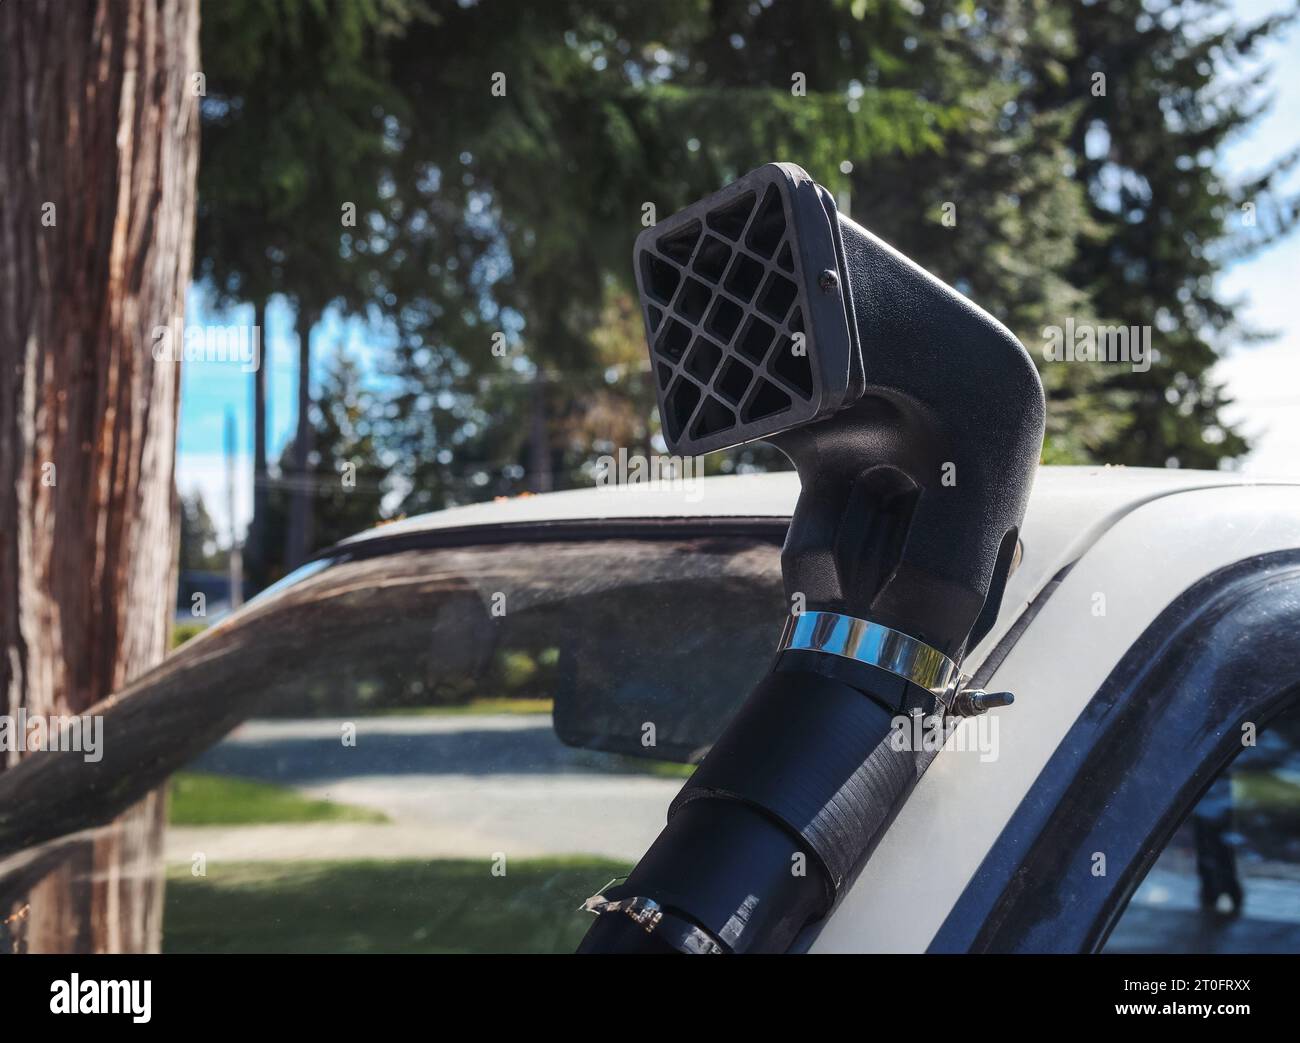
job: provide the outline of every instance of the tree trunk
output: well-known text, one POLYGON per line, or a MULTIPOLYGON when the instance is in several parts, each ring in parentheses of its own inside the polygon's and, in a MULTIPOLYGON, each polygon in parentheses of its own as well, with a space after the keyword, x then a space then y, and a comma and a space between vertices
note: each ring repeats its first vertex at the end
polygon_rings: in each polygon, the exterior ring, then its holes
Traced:
POLYGON ((286 570, 291 571, 306 561, 312 546, 312 528, 315 490, 308 464, 315 436, 310 417, 310 336, 319 314, 299 304, 295 321, 299 343, 296 431, 289 488, 290 505, 286 537, 286 570))
POLYGON ((529 491, 536 493, 553 491, 554 483, 548 427, 547 402, 547 380, 539 362, 537 372, 530 386, 530 431, 528 445, 529 468, 528 479, 529 491))
MULTIPOLYGON (((0 3, 0 684, 10 715, 23 706, 31 716, 82 712, 155 664, 165 652, 174 596, 178 532, 173 474, 180 366, 155 359, 156 330, 179 320, 191 267, 199 115, 191 78, 198 72, 198 0, 102 0, 75 4, 0 3)), ((163 795, 154 792, 32 886, 26 901, 0 915, 21 924, 15 943, 32 951, 152 950, 160 944, 163 795)), ((76 756, 35 751, 22 756, 76 756)))
POLYGON ((255 324, 259 332, 260 344, 259 365, 253 374, 254 394, 254 480, 252 517, 245 543, 245 557, 246 571, 251 593, 267 585, 267 550, 266 529, 268 514, 268 479, 266 391, 266 374, 269 363, 267 356, 266 316, 267 300, 259 297, 255 305, 255 324))

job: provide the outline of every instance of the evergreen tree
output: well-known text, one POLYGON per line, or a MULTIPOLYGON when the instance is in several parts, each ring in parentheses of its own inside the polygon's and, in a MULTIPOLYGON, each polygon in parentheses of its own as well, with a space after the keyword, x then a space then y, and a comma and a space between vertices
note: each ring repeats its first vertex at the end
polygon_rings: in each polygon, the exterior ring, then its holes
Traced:
POLYGON ((1254 339, 1257 333, 1242 326, 1235 306, 1214 283, 1228 260, 1245 256, 1293 229, 1297 216, 1296 200, 1280 194, 1278 185, 1300 156, 1294 147, 1268 163, 1247 184, 1229 184, 1218 166, 1224 144, 1256 120, 1264 109, 1267 69, 1244 76, 1242 64, 1294 17, 1293 13, 1245 26, 1234 25, 1232 6, 1223 0, 1188 0, 1151 5, 1140 0, 1100 0, 1068 7, 1075 46, 1064 81, 1043 93, 1043 104, 1070 108, 1074 115, 1068 138, 1076 179, 1086 188, 1090 222, 1099 232, 1080 237, 1069 277, 1086 292, 1093 312, 1104 320, 1152 326, 1157 360, 1146 373, 1115 369, 1105 383, 1104 408, 1121 421, 1085 441, 1088 455, 1108 462, 1212 468, 1248 449, 1244 437, 1223 420, 1224 390, 1210 379, 1210 369, 1225 348, 1254 339), (1259 218, 1253 225, 1243 219, 1245 204, 1259 218))
MULTIPOLYGON (((252 302, 266 349, 265 308, 272 295, 283 295, 294 306, 298 352, 297 432, 285 473, 305 495, 312 482, 304 473, 311 450, 310 399, 311 331, 331 303, 352 311, 373 306, 370 251, 385 242, 372 231, 383 226, 389 197, 384 180, 400 99, 384 70, 382 42, 411 16, 404 0, 288 0, 271 6, 254 0, 225 0, 204 6, 201 41, 205 73, 195 272, 214 288, 218 305, 252 302)), ((248 539, 249 574, 254 586, 266 585, 268 561, 304 556, 313 514, 307 499, 298 499, 286 552, 265 532, 268 490, 264 364, 254 375, 254 512, 248 539)))
MULTIPOLYGON (((1046 460, 1215 466, 1246 448, 1219 416, 1224 399, 1207 374, 1222 348, 1249 337, 1213 282, 1229 257, 1291 229, 1295 205, 1275 193, 1287 156, 1247 186, 1228 186, 1215 166, 1223 141, 1258 115, 1263 77, 1226 87, 1221 75, 1281 28, 1279 19, 1243 29, 1223 20, 1223 2, 1108 0, 1066 6, 1033 0, 902 5, 882 0, 696 0, 470 4, 432 0, 410 7, 369 4, 340 55, 345 74, 319 70, 332 59, 309 60, 298 91, 300 107, 288 142, 305 132, 297 117, 345 125, 338 147, 297 157, 275 146, 256 174, 227 162, 213 206, 258 205, 266 178, 302 188, 289 211, 299 217, 338 194, 363 200, 361 232, 267 224, 276 271, 294 270, 294 286, 369 314, 393 340, 371 435, 406 511, 586 481, 595 457, 614 448, 660 450, 632 280, 630 247, 646 215, 663 216, 769 159, 797 161, 843 200, 855 218, 1005 320, 1040 360, 1044 327, 1076 323, 1153 325, 1158 359, 1146 374, 1114 366, 1041 364, 1050 402, 1046 460), (1253 231, 1236 227, 1245 201, 1261 216, 1253 231)), ((218 114, 208 135, 221 148, 275 131, 273 107, 260 99, 258 121, 218 114)), ((758 445, 709 459, 710 469, 783 466, 779 453, 758 445)), ((262 68, 276 68, 264 57, 243 70, 246 96, 262 68)))
MULTIPOLYGON (((283 546, 281 539, 288 526, 294 498, 304 494, 311 508, 313 541, 308 548, 309 555, 375 525, 380 520, 389 471, 375 437, 375 418, 381 413, 373 393, 364 387, 360 369, 355 360, 340 351, 329 357, 318 395, 312 406, 313 449, 305 482, 293 473, 293 444, 286 447, 280 459, 281 479, 273 484, 268 505, 268 528, 272 549, 283 546)), ((269 564, 271 579, 278 579, 297 564, 272 555, 269 564)))
POLYGON ((197 491, 190 495, 181 495, 180 500, 180 567, 182 571, 203 571, 212 572, 224 570, 228 563, 228 552, 221 550, 217 531, 201 493, 197 491))

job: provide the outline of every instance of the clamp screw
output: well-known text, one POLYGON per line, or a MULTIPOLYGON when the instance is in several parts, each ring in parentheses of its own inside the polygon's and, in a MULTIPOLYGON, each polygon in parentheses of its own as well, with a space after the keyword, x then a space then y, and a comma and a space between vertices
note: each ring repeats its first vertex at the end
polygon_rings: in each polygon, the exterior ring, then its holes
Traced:
POLYGON ((1010 705, 1015 701, 1011 692, 988 692, 978 689, 967 689, 959 692, 953 703, 953 713, 958 716, 967 717, 980 715, 992 708, 1010 705))
POLYGON ((834 292, 838 286, 838 277, 835 271, 828 269, 822 271, 819 277, 818 282, 820 288, 823 292, 828 293, 834 292))

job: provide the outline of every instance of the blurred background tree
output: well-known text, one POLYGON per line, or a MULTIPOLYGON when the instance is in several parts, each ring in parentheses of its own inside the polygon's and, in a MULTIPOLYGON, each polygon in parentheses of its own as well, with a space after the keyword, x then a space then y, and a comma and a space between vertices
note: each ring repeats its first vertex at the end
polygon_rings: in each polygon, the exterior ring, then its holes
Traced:
MULTIPOLYGON (((1236 27, 1220 0, 1102 0, 1069 6, 1036 0, 899 4, 885 0, 698 0, 464 4, 453 0, 344 4, 321 0, 268 9, 240 2, 215 6, 203 29, 210 94, 205 108, 198 272, 232 301, 283 293, 299 308, 299 333, 331 303, 368 318, 384 348, 374 371, 354 375, 369 394, 365 457, 379 495, 366 502, 376 515, 417 512, 488 497, 585 484, 595 458, 618 447, 661 452, 629 257, 648 204, 663 216, 768 160, 796 161, 831 189, 856 219, 999 316, 1041 360, 1044 327, 1076 323, 1151 325, 1158 358, 1146 374, 1115 366, 1041 364, 1050 399, 1046 461, 1215 467, 1245 452, 1245 440, 1223 420, 1224 395, 1208 374, 1223 348, 1252 338, 1213 279, 1226 263, 1293 228, 1297 203, 1277 190, 1297 155, 1286 151, 1248 185, 1228 185, 1217 165, 1224 140, 1257 118, 1265 101, 1263 75, 1225 82, 1285 20, 1236 27), (339 205, 358 202, 358 226, 339 227, 339 205), (1243 228, 1239 206, 1249 200, 1266 219, 1243 228)), ((304 418, 284 471, 325 468, 297 488, 323 490, 338 450, 311 454, 312 425, 304 418)), ((312 497, 316 545, 362 517, 331 491, 312 497)), ((779 453, 759 445, 708 458, 711 472, 786 466, 779 453)), ((305 554, 302 531, 287 563, 305 554)))
POLYGON ((253 373, 254 494, 245 561, 255 587, 304 560, 314 544, 312 528, 321 505, 313 502, 309 472, 313 430, 310 420, 311 333, 327 306, 359 311, 375 303, 365 267, 365 229, 381 207, 393 128, 390 113, 401 101, 385 72, 382 41, 401 26, 405 7, 391 0, 290 0, 272 5, 246 0, 204 4, 201 43, 208 90, 204 99, 195 274, 213 288, 218 306, 251 303, 266 347, 267 300, 282 294, 293 305, 298 346, 297 430, 280 469, 290 484, 291 522, 273 546, 267 532, 271 484, 266 439, 266 364, 253 373), (345 231, 357 229, 363 243, 357 251, 344 250, 345 231))
POLYGON ((1123 464, 1212 468, 1247 451, 1246 439, 1223 420, 1224 391, 1209 379, 1209 370, 1225 348, 1259 336, 1237 320, 1238 302, 1226 299, 1214 281, 1229 259, 1249 255, 1295 227, 1298 201, 1278 194, 1278 185, 1300 157, 1293 140, 1278 158, 1263 157, 1259 171, 1247 184, 1229 185, 1218 168, 1223 145, 1261 115, 1267 103, 1266 70, 1225 83, 1223 73, 1240 69, 1264 42, 1296 17, 1294 12, 1246 26, 1233 25, 1230 6, 1217 0, 1148 5, 1132 0, 1069 6, 1073 51, 1064 83, 1042 91, 1039 104, 1075 110, 1068 137, 1075 178, 1086 188, 1089 217, 1102 233, 1081 238, 1068 277, 1086 292, 1094 315, 1152 327, 1158 362, 1143 374, 1112 367, 1101 387, 1097 408, 1105 410, 1110 420, 1081 445, 1090 458, 1123 464), (1104 75, 1104 93, 1071 91, 1067 85, 1093 82, 1104 75), (1242 221, 1245 203, 1258 213, 1254 225, 1242 221))
POLYGON ((202 495, 198 492, 180 497, 180 543, 181 553, 179 565, 182 571, 199 572, 216 572, 226 569, 228 564, 228 553, 220 547, 218 533, 202 495))
POLYGON ((374 432, 374 417, 379 413, 374 395, 363 386, 357 362, 337 350, 328 358, 325 375, 309 413, 313 446, 305 473, 295 473, 292 457, 294 444, 286 446, 280 465, 280 472, 288 477, 274 485, 268 499, 267 532, 273 545, 279 545, 291 523, 293 503, 299 493, 305 493, 316 514, 314 534, 320 546, 328 546, 373 525, 380 514, 383 486, 388 470, 381 462, 374 432))

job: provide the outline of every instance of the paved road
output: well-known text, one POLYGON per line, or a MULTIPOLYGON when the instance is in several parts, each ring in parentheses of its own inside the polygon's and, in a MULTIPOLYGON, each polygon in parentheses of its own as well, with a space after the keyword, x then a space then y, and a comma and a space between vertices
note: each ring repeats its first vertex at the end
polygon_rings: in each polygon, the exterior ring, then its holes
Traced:
POLYGON ((628 771, 625 761, 564 746, 556 738, 548 715, 486 715, 457 717, 388 717, 356 720, 356 746, 342 745, 344 720, 249 721, 194 763, 191 769, 290 785, 307 795, 379 810, 392 819, 391 825, 335 823, 241 827, 184 827, 168 829, 167 860, 187 861, 200 850, 212 861, 243 859, 469 857, 592 854, 634 862, 662 828, 668 803, 682 782, 628 771))

